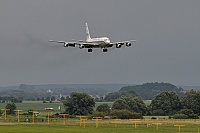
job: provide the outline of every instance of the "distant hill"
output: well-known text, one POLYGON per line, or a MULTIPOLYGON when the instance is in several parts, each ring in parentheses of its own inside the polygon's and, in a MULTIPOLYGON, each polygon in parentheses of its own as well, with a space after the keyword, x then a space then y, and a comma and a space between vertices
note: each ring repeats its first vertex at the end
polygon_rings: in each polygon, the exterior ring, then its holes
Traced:
POLYGON ((169 83, 148 83, 141 85, 129 86, 123 87, 117 92, 111 93, 106 96, 106 100, 110 101, 111 98, 113 100, 119 97, 120 95, 118 94, 122 94, 124 95, 131 96, 129 95, 135 96, 137 95, 144 100, 149 100, 153 99, 156 95, 164 91, 171 91, 175 92, 180 96, 184 96, 183 89, 181 88, 177 88, 176 86, 169 83))
POLYGON ((24 99, 28 99, 46 97, 50 95, 50 94, 46 91, 51 90, 51 95, 68 95, 72 92, 84 92, 94 96, 102 96, 106 95, 111 92, 115 92, 120 90, 123 86, 127 86, 129 84, 55 84, 37 85, 30 85, 22 84, 18 86, 16 86, 0 87, 0 96, 6 96, 19 97, 23 97, 24 99))
POLYGON ((196 90, 200 90, 200 86, 179 86, 185 90, 193 90, 191 89, 196 90))
POLYGON ((194 90, 200 89, 200 86, 183 86, 177 87, 174 85, 167 83, 145 83, 147 84, 140 85, 120 84, 54 84, 34 85, 30 85, 22 84, 18 86, 14 86, 0 87, 0 96, 4 96, 21 97, 25 99, 34 99, 44 97, 46 97, 50 95, 50 94, 46 91, 51 90, 51 95, 56 96, 60 95, 68 95, 72 92, 84 92, 90 94, 88 95, 97 96, 105 96, 106 94, 107 101, 112 101, 121 96, 121 95, 130 96, 138 96, 142 98, 143 99, 152 99, 154 96, 163 91, 172 91, 176 92, 180 96, 184 95, 183 90, 184 89, 185 90, 196 89, 194 90))

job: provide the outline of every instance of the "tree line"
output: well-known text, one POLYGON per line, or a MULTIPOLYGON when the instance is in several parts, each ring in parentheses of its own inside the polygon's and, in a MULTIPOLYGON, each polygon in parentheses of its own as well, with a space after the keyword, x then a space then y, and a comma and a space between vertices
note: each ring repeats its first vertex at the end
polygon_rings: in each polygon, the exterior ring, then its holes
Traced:
POLYGON ((22 97, 9 97, 5 96, 7 97, 1 97, 0 95, 0 102, 3 103, 10 103, 8 102, 17 103, 22 103, 23 99, 22 97))
MULTIPOLYGON (((112 106, 107 105, 109 104, 104 103, 98 106, 94 110, 95 106, 95 102, 94 98, 89 95, 85 93, 79 93, 75 92, 71 93, 69 98, 63 102, 65 108, 65 112, 63 113, 67 113, 71 115, 72 117, 77 115, 100 116, 110 116, 113 118, 127 119, 130 118, 141 118, 146 115, 151 116, 158 116, 160 115, 165 116, 169 116, 170 118, 179 119, 190 119, 188 118, 198 119, 200 114, 200 91, 196 91, 192 90, 185 93, 185 96, 181 97, 179 96, 174 92, 170 91, 166 91, 161 93, 154 97, 150 104, 151 105, 146 106, 142 99, 136 96, 123 96, 117 99, 113 102, 112 106)), ((13 103, 8 103, 5 108, 10 110, 7 111, 8 114, 15 114, 14 110, 16 109, 16 105, 13 103)), ((0 111, 0 115, 4 112, 0 111)))
POLYGON ((123 96, 119 98, 118 98, 114 101, 112 106, 109 106, 109 105, 105 103, 100 105, 94 111, 95 103, 94 98, 93 98, 85 93, 71 93, 70 98, 64 102, 65 109, 65 113, 67 113, 71 115, 83 115, 104 116, 110 116, 123 119, 124 118, 141 118, 146 115, 159 116, 159 115, 164 116, 170 116, 170 118, 180 119, 181 118, 193 118, 197 119, 200 114, 200 91, 196 91, 192 90, 185 93, 185 96, 181 97, 176 94, 176 92, 168 91, 162 92, 153 98, 150 105, 146 106, 142 99, 137 96, 123 96))

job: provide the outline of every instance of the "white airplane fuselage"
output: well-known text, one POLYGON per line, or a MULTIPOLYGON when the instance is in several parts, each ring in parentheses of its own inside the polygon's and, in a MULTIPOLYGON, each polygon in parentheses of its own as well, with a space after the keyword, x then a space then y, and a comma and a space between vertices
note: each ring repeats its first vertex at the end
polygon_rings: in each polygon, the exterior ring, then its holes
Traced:
POLYGON ((105 47, 110 44, 111 41, 110 40, 108 37, 102 37, 100 38, 92 38, 86 39, 87 44, 88 43, 92 43, 96 44, 96 46, 104 48, 102 47, 105 47))

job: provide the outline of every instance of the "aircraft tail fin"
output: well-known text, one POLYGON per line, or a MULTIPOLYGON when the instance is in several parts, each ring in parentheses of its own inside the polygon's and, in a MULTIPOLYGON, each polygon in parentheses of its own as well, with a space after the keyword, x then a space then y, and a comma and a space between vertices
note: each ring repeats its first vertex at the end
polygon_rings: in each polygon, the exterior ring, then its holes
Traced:
POLYGON ((91 39, 89 31, 88 24, 86 22, 86 41, 90 39, 91 39))

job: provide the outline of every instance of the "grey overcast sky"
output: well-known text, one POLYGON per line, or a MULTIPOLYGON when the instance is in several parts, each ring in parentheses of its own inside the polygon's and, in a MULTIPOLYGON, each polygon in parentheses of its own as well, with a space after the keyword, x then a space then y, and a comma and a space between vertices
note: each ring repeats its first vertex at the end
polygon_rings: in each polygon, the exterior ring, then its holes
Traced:
POLYGON ((86 84, 116 83, 135 84, 142 84, 148 82, 168 82, 177 85, 200 85, 200 0, 1 0, 0 5, 0 86, 4 86, 24 84, 86 84), (110 48, 108 53, 103 53, 101 49, 95 49, 93 53, 87 53, 86 49, 81 50, 78 48, 65 48, 61 46, 56 46, 48 42, 52 39, 56 40, 71 41, 72 39, 81 40, 85 39, 85 25, 86 21, 89 25, 90 33, 92 37, 108 36, 113 41, 120 41, 134 39, 138 40, 132 47, 119 49, 110 48))

